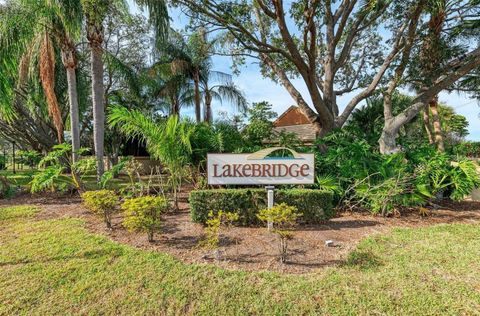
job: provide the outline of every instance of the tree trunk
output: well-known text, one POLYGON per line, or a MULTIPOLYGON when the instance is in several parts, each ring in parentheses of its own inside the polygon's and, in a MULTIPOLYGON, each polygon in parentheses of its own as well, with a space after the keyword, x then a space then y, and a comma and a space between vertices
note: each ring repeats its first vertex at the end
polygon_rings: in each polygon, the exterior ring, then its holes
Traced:
POLYGON ((432 116, 433 127, 436 145, 439 152, 443 152, 445 151, 443 135, 441 128, 441 124, 439 115, 438 110, 438 96, 436 96, 430 101, 429 105, 432 116))
POLYGON ((171 101, 171 108, 170 115, 174 115, 181 116, 179 115, 180 110, 179 103, 178 99, 177 99, 174 97, 170 97, 171 101))
POLYGON ((68 93, 69 97, 70 115, 71 130, 72 146, 72 158, 74 163, 78 161, 78 151, 80 148, 79 118, 78 98, 77 91, 76 72, 75 68, 69 67, 66 69, 67 73, 68 93))
POLYGON ((194 74, 194 90, 195 112, 196 122, 199 123, 201 122, 201 106, 200 93, 199 80, 199 76, 198 69, 197 69, 194 74))
POLYGON ((74 163, 78 161, 78 152, 80 148, 79 113, 77 87, 76 75, 77 61, 75 47, 72 41, 66 37, 62 45, 62 50, 61 54, 62 58, 62 62, 66 70, 67 75, 67 79, 69 103, 69 109, 71 129, 72 147, 72 160, 74 163))
POLYGON ((430 124, 430 110, 428 105, 426 103, 423 114, 423 119, 424 125, 428 138, 430 144, 434 144, 434 140, 432 134, 430 124))
POLYGON ((206 91, 205 98, 205 106, 204 121, 208 123, 209 125, 212 121, 212 113, 211 104, 212 98, 209 91, 206 91))
POLYGON ((387 155, 396 153, 400 151, 400 148, 396 145, 396 140, 398 136, 398 130, 400 129, 395 126, 394 127, 394 122, 388 122, 386 121, 381 135, 379 139, 380 151, 382 154, 386 154, 387 155))
POLYGON ((91 53, 91 62, 92 84, 93 117, 94 122, 93 127, 95 156, 97 161, 97 181, 99 181, 104 172, 104 158, 103 160, 104 152, 104 122, 105 118, 104 99, 103 74, 103 67, 101 41, 102 40, 90 41, 91 53))

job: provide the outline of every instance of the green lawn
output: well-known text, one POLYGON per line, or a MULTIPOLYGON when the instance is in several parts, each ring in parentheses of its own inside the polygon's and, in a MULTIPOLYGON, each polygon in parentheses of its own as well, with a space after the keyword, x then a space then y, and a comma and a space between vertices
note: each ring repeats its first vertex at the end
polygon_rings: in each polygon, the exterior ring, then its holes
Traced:
POLYGON ((16 186, 22 186, 26 187, 30 181, 31 181, 33 176, 37 171, 38 170, 23 169, 25 170, 19 170, 14 174, 12 170, 1 170, 0 173, 1 176, 5 176, 8 180, 12 184, 16 186))
POLYGON ((231 272, 211 266, 184 264, 164 254, 133 249, 88 232, 81 219, 36 220, 34 208, 27 206, 0 209, 0 315, 37 314, 146 314, 245 315, 249 314, 290 315, 320 314, 329 315, 356 315, 360 314, 383 315, 480 315, 480 226, 462 224, 442 225, 419 229, 396 229, 390 234, 364 240, 352 254, 348 263, 341 267, 331 267, 314 274, 303 276, 292 276, 270 273, 231 272))

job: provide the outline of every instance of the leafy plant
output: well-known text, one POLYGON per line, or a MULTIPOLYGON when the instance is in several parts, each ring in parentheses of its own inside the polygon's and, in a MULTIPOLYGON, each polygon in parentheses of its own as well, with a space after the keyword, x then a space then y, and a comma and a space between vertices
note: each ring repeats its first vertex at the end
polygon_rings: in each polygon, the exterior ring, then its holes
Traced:
POLYGON ((321 190, 327 192, 329 192, 337 196, 338 196, 342 195, 343 191, 343 190, 337 179, 333 176, 329 175, 324 175, 326 176, 317 176, 316 179, 316 187, 321 190))
POLYGON ((11 184, 6 177, 2 176, 0 176, 0 199, 9 198, 15 195, 15 190, 13 186, 11 184))
POLYGON ((6 170, 7 159, 6 156, 2 156, 4 155, 0 156, 0 170, 6 170))
POLYGON ((453 164, 453 167, 450 173, 451 184, 452 190, 450 196, 451 199, 456 200, 460 200, 471 193, 474 189, 480 187, 480 168, 476 164, 471 161, 465 159, 453 164))
POLYGON ((276 234, 279 238, 280 243, 279 244, 280 262, 285 263, 287 259, 288 245, 288 241, 293 238, 293 234, 292 229, 295 227, 297 220, 301 215, 294 206, 290 206, 285 203, 281 203, 272 207, 261 210, 257 216, 259 219, 267 223, 273 223, 273 228, 271 231, 276 234))
POLYGON ((467 157, 474 158, 480 158, 480 142, 459 142, 453 149, 454 154, 467 157))
POLYGON ((41 155, 37 151, 31 150, 23 150, 18 152, 19 160, 19 162, 32 168, 38 164, 41 159, 41 155))
MULTIPOLYGON (((72 162, 71 157, 72 148, 70 144, 63 144, 55 145, 49 153, 39 162, 38 167, 41 171, 34 175, 32 181, 30 182, 31 188, 31 192, 34 193, 46 190, 57 191, 55 190, 62 191, 73 188, 78 191, 83 191, 83 185, 82 180, 85 175, 95 169, 95 160, 90 158, 82 159, 74 163, 72 162)), ((88 151, 86 148, 82 148, 76 153, 80 155, 88 151)))
POLYGON ((120 162, 116 164, 110 169, 106 171, 105 171, 100 180, 100 185, 102 189, 105 189, 110 181, 124 169, 127 164, 131 159, 129 158, 123 157, 120 162))
POLYGON ((379 181, 374 184, 371 184, 366 181, 355 186, 355 193, 352 198, 355 202, 352 204, 360 205, 368 209, 371 213, 385 216, 395 212, 399 206, 407 207, 408 206, 421 205, 424 203, 424 199, 421 195, 417 194, 414 187, 412 187, 412 178, 408 174, 400 173, 395 177, 392 177, 379 181))
POLYGON ((116 206, 118 202, 118 198, 114 191, 110 190, 99 190, 97 191, 89 191, 82 193, 82 197, 84 205, 91 211, 96 214, 102 216, 107 227, 107 228, 112 229, 111 220, 111 216, 116 210, 116 206))
POLYGON ((156 122, 139 111, 126 109, 125 107, 112 107, 109 118, 110 125, 118 127, 123 133, 131 137, 138 137, 146 142, 150 154, 155 158, 160 160, 168 174, 168 183, 172 189, 174 203, 175 209, 178 209, 178 196, 185 174, 186 168, 190 161, 189 157, 192 151, 190 139, 193 132, 192 125, 187 122, 183 122, 179 120, 178 116, 170 116, 166 121, 156 122))
POLYGON ((232 226, 234 222, 238 221, 239 217, 238 213, 230 212, 225 212, 221 210, 217 212, 210 211, 208 215, 208 219, 206 222, 205 235, 206 237, 202 244, 205 248, 211 249, 215 251, 215 257, 217 260, 221 257, 218 250, 220 238, 220 231, 222 226, 227 228, 232 226))
POLYGON ((154 242, 154 233, 161 228, 161 214, 165 212, 168 209, 169 205, 167 201, 164 197, 144 196, 142 197, 132 198, 124 201, 121 208, 124 212, 125 218, 124 216, 123 224, 129 231, 138 231, 147 232, 148 242, 154 242))

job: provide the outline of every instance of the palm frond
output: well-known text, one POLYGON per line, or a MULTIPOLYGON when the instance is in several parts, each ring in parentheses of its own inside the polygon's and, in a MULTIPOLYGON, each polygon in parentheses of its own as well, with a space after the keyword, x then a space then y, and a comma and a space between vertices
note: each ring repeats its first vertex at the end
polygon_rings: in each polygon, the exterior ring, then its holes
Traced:
POLYGON ((162 137, 163 127, 155 123, 154 121, 137 110, 130 110, 124 107, 118 106, 112 106, 109 112, 108 119, 108 124, 113 128, 118 128, 121 132, 130 137, 137 137, 147 142, 147 146, 153 141, 162 137))
POLYGON ((139 97, 141 88, 139 84, 141 80, 139 75, 134 68, 129 65, 125 63, 114 55, 107 51, 105 51, 104 54, 106 62, 111 69, 125 81, 130 89, 130 92, 134 94, 137 97, 139 97))
POLYGON ((224 85, 219 85, 211 88, 216 91, 221 98, 236 107, 237 110, 243 113, 248 109, 248 103, 244 94, 232 81, 231 83, 224 85))
POLYGON ((54 123, 57 133, 58 142, 61 143, 63 140, 63 122, 62 115, 55 92, 55 55, 52 42, 49 35, 45 31, 40 50, 39 67, 40 77, 48 105, 48 111, 54 123))
POLYGON ((165 1, 161 0, 136 0, 137 4, 148 9, 150 22, 154 26, 155 38, 157 47, 161 47, 168 35, 169 16, 168 15, 167 5, 165 1))

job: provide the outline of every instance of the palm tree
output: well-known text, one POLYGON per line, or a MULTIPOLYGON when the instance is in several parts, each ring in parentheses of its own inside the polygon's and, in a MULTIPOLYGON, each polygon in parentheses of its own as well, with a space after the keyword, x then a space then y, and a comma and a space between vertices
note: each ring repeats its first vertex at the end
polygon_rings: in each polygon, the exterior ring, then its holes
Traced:
POLYGON ((205 74, 201 83, 201 91, 204 101, 204 122, 211 123, 213 118, 212 113, 212 101, 215 100, 221 103, 226 101, 233 105, 242 113, 246 111, 248 104, 243 93, 233 82, 231 76, 225 73, 206 69, 205 74), (215 83, 211 86, 209 86, 209 82, 212 78, 216 78, 215 83))
POLYGON ((206 80, 205 75, 205 71, 208 67, 212 51, 213 43, 207 42, 205 33, 203 29, 200 29, 199 31, 192 34, 187 41, 187 52, 189 52, 190 65, 189 69, 190 75, 193 81, 194 93, 195 115, 197 123, 201 122, 201 101, 200 82, 206 80))
MULTIPOLYGON (((38 55, 38 61, 39 74, 48 107, 48 112, 52 119, 57 132, 57 140, 60 144, 63 140, 63 118, 55 90, 55 67, 56 63, 55 48, 60 48, 62 59, 67 75, 67 82, 70 110, 70 118, 72 134, 72 145, 76 152, 80 147, 78 127, 78 103, 76 77, 75 71, 76 67, 76 55, 74 39, 79 34, 82 17, 81 9, 79 0, 56 2, 41 2, 29 0, 23 0, 10 3, 22 12, 28 11, 29 18, 21 22, 31 31, 22 33, 13 33, 15 37, 10 39, 7 45, 17 45, 19 55, 13 58, 19 59, 20 71, 24 71, 34 57, 38 55)), ((76 153, 72 158, 76 161, 76 153)))
POLYGON ((150 93, 152 97, 161 100, 162 108, 167 108, 170 115, 180 116, 180 109, 186 106, 190 106, 193 104, 194 94, 192 86, 188 78, 183 73, 177 74, 173 73, 170 68, 170 64, 159 63, 153 66, 148 70, 150 81, 147 85, 150 89, 150 93))
MULTIPOLYGON (((444 51, 441 35, 444 25, 446 17, 446 0, 430 0, 429 7, 430 18, 428 22, 428 32, 423 42, 420 60, 420 70, 424 85, 420 87, 420 90, 426 90, 439 75, 435 70, 441 62, 443 58, 444 51)), ((440 117, 438 111, 438 95, 434 95, 425 106, 424 113, 424 123, 430 143, 435 143, 438 149, 441 153, 445 150, 441 126, 440 117), (432 115, 433 134, 430 128, 430 111, 432 115)))
MULTIPOLYGON (((121 7, 125 7, 126 3, 122 0, 111 1, 107 0, 81 0, 86 21, 86 27, 87 37, 90 48, 90 54, 92 85, 92 92, 94 131, 94 147, 97 164, 97 180, 99 183, 104 171, 104 140, 105 128, 104 124, 105 116, 103 73, 104 71, 102 57, 103 53, 102 49, 103 37, 103 22, 111 6, 121 7)), ((168 23, 168 14, 166 4, 164 0, 137 0, 138 5, 148 7, 151 22, 154 26, 157 46, 160 46, 165 37, 168 23)))
POLYGON ((187 122, 181 122, 177 115, 172 115, 166 120, 158 122, 137 110, 130 110, 124 107, 119 106, 115 106, 111 108, 108 119, 110 126, 117 128, 127 136, 133 137, 137 137, 145 141, 149 152, 153 157, 160 160, 169 174, 169 184, 173 191, 174 206, 178 210, 178 194, 184 177, 185 169, 190 161, 191 147, 190 140, 193 130, 193 126, 187 122))
POLYGON ((205 30, 202 29, 190 35, 185 43, 184 39, 177 33, 173 33, 172 39, 168 46, 164 47, 163 53, 168 56, 173 73, 189 78, 193 84, 193 101, 195 108, 195 116, 197 123, 201 121, 201 103, 204 102, 204 121, 210 123, 212 119, 212 111, 211 106, 213 100, 230 102, 239 110, 243 112, 247 108, 247 103, 243 94, 232 81, 232 76, 222 72, 212 70, 212 64, 211 57, 214 52, 213 48, 216 40, 208 41, 205 30), (214 83, 210 85, 212 79, 214 83))
MULTIPOLYGON (((80 0, 69 0, 71 1, 54 2, 44 2, 52 14, 53 26, 52 31, 57 42, 60 47, 62 62, 66 71, 67 79, 71 136, 72 140, 72 160, 74 164, 78 161, 78 153, 80 149, 79 116, 79 111, 77 87, 76 75, 77 63, 77 54, 75 44, 75 40, 79 35, 83 18, 80 0)), ((23 0, 31 2, 31 0, 23 0)), ((32 2, 37 3, 37 1, 32 2)))
POLYGON ((78 160, 78 154, 80 150, 79 111, 79 106, 77 88, 76 72, 77 66, 77 54, 74 40, 80 32, 81 25, 83 18, 80 0, 73 0, 71 1, 64 1, 59 3, 62 9, 60 12, 64 12, 59 21, 66 23, 63 27, 59 27, 59 32, 57 32, 57 37, 61 50, 62 62, 66 70, 67 78, 70 121, 70 126, 72 142, 72 160, 75 164, 78 160))
POLYGON ((104 106, 103 67, 102 55, 103 31, 103 22, 109 8, 109 0, 103 0, 95 1, 93 0, 81 0, 86 20, 86 31, 90 49, 91 82, 93 110, 93 127, 94 149, 97 162, 97 181, 100 182, 100 179, 104 172, 104 135, 105 131, 104 126, 105 113, 104 106))

